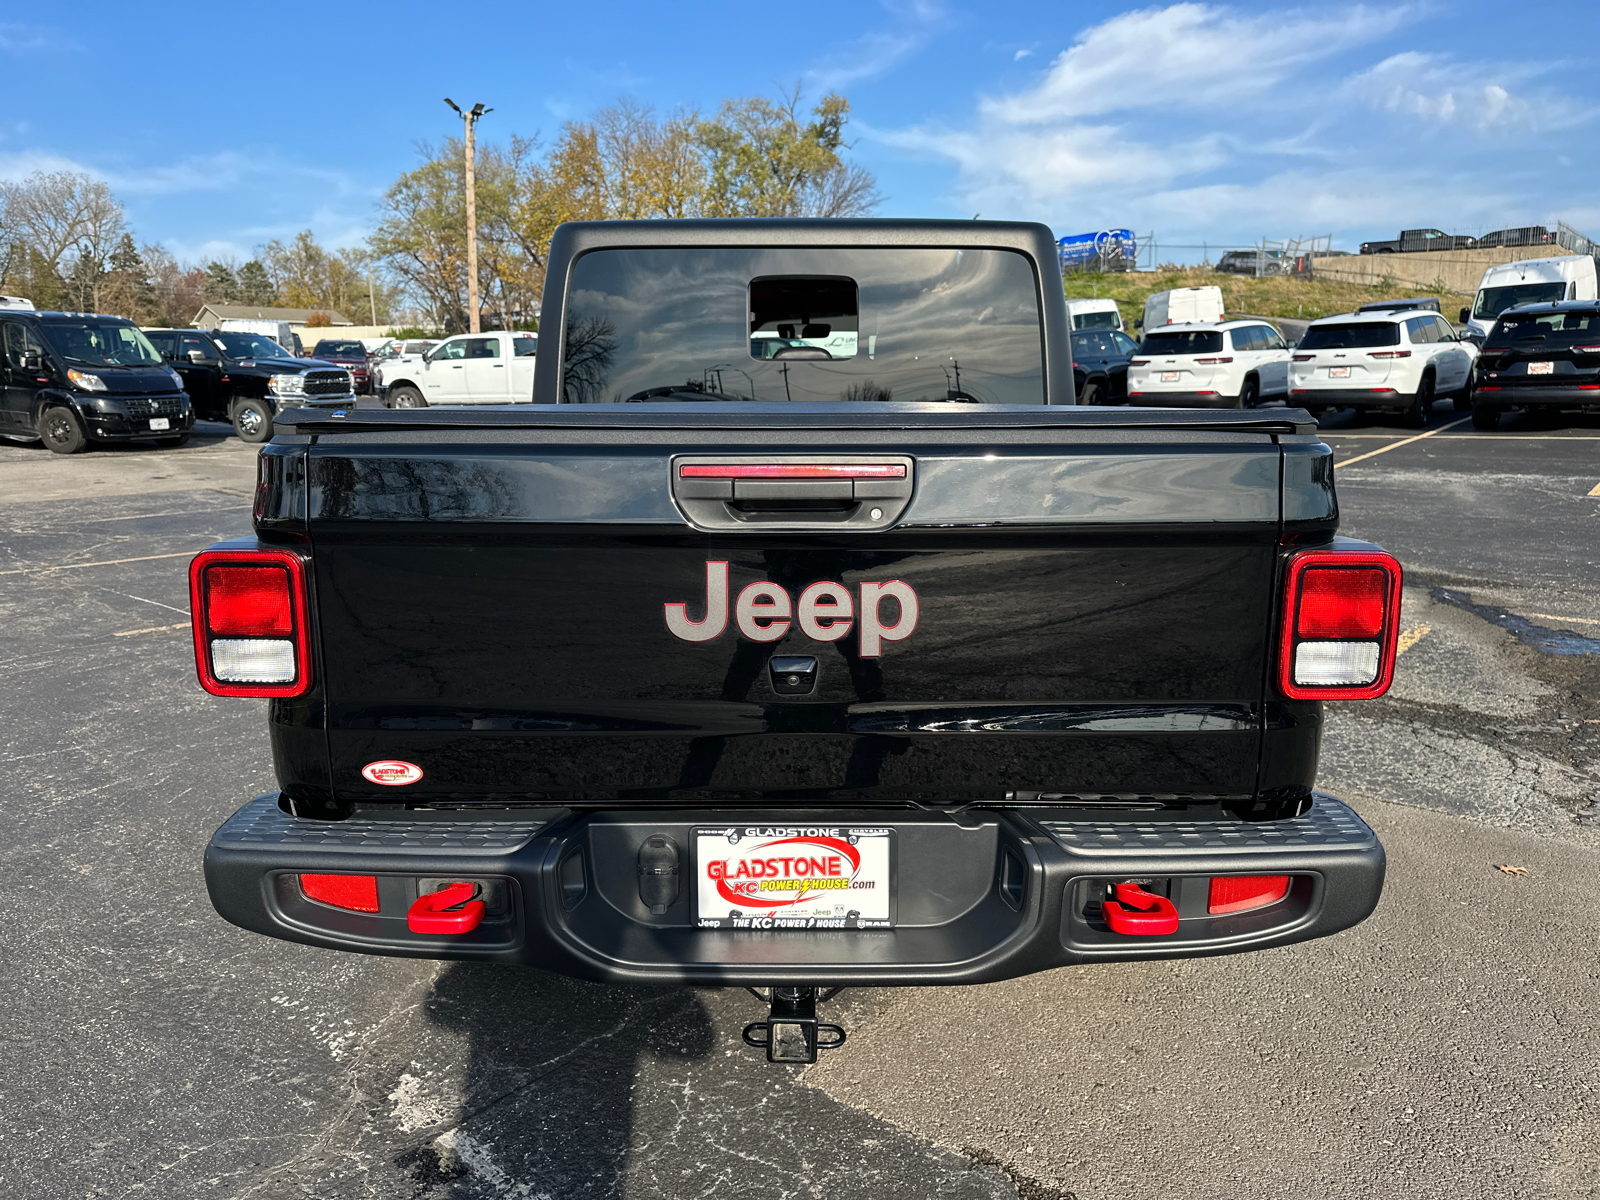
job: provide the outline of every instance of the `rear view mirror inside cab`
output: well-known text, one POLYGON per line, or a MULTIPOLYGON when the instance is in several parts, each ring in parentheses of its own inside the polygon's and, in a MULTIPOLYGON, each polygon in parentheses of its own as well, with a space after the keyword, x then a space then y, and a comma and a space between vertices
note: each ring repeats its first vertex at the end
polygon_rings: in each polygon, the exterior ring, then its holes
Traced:
POLYGON ((749 290, 750 349, 752 358, 812 360, 846 359, 856 357, 859 323, 856 281, 847 277, 819 276, 767 276, 752 280, 749 290))

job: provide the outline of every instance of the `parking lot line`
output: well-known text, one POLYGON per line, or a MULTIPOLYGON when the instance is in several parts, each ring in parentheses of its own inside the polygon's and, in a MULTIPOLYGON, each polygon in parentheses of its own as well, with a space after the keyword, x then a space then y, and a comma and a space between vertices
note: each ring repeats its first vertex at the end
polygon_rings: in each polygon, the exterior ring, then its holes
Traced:
POLYGON ((1397 640, 1396 651, 1397 656, 1406 652, 1431 631, 1431 625, 1423 624, 1412 629, 1406 630, 1400 633, 1397 640))
POLYGON ((1594 625, 1600 625, 1600 619, 1582 618, 1554 614, 1528 613, 1527 616, 1533 618, 1594 625))
POLYGON ((8 575, 24 573, 36 573, 147 561, 166 559, 177 557, 194 557, 195 550, 174 553, 81 563, 65 564, 61 565, 12 569, 0 571, 0 575, 8 575))
POLYGON ((191 627, 191 622, 185 622, 155 627, 115 632, 112 636, 124 637, 155 632, 161 632, 182 629, 187 629, 191 627))
POLYGON ((1455 421, 1440 427, 1391 444, 1341 462, 1335 462, 1335 468, 1342 466, 1349 466, 1364 460, 1436 435, 1467 422, 1471 417, 1462 417, 1455 421))

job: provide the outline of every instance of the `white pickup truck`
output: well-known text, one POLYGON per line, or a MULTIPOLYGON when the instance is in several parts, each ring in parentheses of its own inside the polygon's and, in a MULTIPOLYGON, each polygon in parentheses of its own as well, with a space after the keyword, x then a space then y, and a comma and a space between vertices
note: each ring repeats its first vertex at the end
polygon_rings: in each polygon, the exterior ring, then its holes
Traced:
POLYGON ((466 405, 528 403, 532 401, 538 336, 523 332, 494 332, 459 335, 443 340, 405 370, 386 371, 382 398, 384 405, 394 408, 415 408, 439 405, 466 405))

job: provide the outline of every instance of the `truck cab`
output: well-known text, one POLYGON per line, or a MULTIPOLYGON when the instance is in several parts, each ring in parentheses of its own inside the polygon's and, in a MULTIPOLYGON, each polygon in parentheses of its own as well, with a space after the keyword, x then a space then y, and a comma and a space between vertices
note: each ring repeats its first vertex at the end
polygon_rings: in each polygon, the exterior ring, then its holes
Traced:
POLYGON ((394 362, 384 372, 383 404, 396 408, 416 408, 440 405, 494 405, 532 402, 538 339, 535 333, 498 331, 485 333, 456 335, 439 342, 410 363, 394 362))

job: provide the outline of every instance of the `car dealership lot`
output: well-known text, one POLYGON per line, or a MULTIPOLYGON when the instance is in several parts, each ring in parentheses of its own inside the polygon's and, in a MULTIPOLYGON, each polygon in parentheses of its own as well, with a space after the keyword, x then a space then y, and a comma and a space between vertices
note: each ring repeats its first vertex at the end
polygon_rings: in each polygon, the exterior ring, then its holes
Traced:
POLYGON ((215 539, 248 531, 254 454, 206 422, 183 451, 117 446, 68 459, 0 443, 0 603, 7 620, 7 803, 0 818, 0 944, 13 1017, 0 1056, 0 1194, 113 1196, 694 1196, 733 1191, 802 1196, 1390 1196, 1592 1196, 1599 1192, 1593 889, 1600 857, 1600 481, 1600 420, 1509 418, 1496 435, 1476 433, 1443 403, 1423 437, 1385 418, 1330 417, 1345 532, 1382 542, 1407 564, 1405 651, 1389 698, 1331 714, 1322 780, 1372 821, 1390 850, 1389 888, 1375 917, 1338 937, 1248 956, 1077 969, 968 989, 848 992, 824 1009, 850 1030, 850 1043, 807 1072, 768 1067, 737 1035, 762 1009, 741 991, 601 987, 531 971, 348 956, 256 937, 221 922, 205 898, 199 856, 214 826, 273 779, 259 702, 211 699, 196 688, 184 617, 186 557, 215 539))

